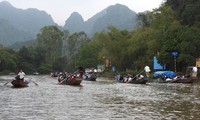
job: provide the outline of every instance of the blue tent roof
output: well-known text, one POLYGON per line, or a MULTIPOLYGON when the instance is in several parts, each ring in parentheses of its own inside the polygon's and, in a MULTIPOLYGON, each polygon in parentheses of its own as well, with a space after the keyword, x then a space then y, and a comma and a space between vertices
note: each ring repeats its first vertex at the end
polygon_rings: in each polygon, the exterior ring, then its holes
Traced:
POLYGON ((155 72, 154 72, 153 76, 156 77, 172 77, 172 78, 176 76, 175 72, 171 71, 157 71, 155 72))

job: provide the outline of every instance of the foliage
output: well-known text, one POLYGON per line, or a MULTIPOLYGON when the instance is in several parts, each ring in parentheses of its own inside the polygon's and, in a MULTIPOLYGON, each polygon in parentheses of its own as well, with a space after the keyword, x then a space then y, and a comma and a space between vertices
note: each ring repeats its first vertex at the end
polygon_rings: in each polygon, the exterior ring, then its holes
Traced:
POLYGON ((60 30, 55 26, 45 26, 45 27, 41 29, 41 34, 40 32, 37 36, 36 43, 37 43, 36 45, 38 49, 42 49, 43 51, 43 55, 45 58, 45 62, 51 64, 52 64, 53 67, 53 70, 55 65, 53 65, 54 62, 55 62, 56 58, 60 57, 62 54, 62 42, 63 32, 60 30))
POLYGON ((165 4, 169 6, 173 9, 176 14, 178 18, 178 19, 182 25, 187 25, 191 26, 200 27, 200 14, 199 16, 200 11, 199 6, 200 8, 200 1, 198 0, 167 0, 165 4))
POLYGON ((80 49, 80 53, 78 59, 78 63, 77 63, 78 65, 83 67, 86 68, 96 68, 96 66, 97 66, 99 62, 98 57, 98 53, 100 52, 100 48, 94 44, 90 43, 86 45, 80 49))
POLYGON ((78 32, 80 33, 75 33, 69 36, 67 40, 66 38, 67 47, 66 45, 66 51, 68 51, 66 55, 67 59, 67 69, 70 71, 74 71, 79 66, 78 63, 81 63, 80 58, 78 61, 78 57, 80 53, 80 49, 89 42, 89 38, 88 38, 86 33, 84 32, 78 32))
POLYGON ((2 48, 4 49, 0 49, 0 72, 8 70, 9 71, 15 71, 16 67, 16 63, 17 59, 15 51, 12 50, 12 49, 2 48))

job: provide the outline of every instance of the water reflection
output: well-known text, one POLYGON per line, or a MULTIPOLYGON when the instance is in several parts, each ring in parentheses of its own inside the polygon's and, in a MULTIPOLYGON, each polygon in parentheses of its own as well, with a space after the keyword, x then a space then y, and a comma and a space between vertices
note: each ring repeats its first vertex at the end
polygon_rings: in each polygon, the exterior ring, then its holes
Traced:
POLYGON ((163 84, 151 83, 147 85, 128 84, 122 83, 116 83, 114 80, 105 78, 98 78, 96 82, 90 81, 83 81, 80 86, 76 87, 64 85, 57 85, 57 79, 47 76, 29 76, 33 80, 39 84, 39 86, 35 86, 35 84, 30 84, 28 88, 16 89, 11 88, 11 84, 4 86, 3 84, 7 81, 4 79, 12 77, 10 76, 1 76, 0 79, 0 119, 5 120, 17 120, 34 120, 38 119, 47 120, 64 120, 68 119, 79 120, 118 120, 125 119, 129 120, 136 119, 146 120, 165 119, 194 119, 196 120, 200 118, 199 111, 200 113, 200 96, 199 89, 200 85, 198 83, 192 84, 163 84))

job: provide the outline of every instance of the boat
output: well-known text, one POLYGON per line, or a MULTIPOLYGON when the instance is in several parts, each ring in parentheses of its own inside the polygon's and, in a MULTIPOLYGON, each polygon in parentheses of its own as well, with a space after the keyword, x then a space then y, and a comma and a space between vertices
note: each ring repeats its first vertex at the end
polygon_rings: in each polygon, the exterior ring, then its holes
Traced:
POLYGON ((129 74, 125 75, 125 76, 118 73, 115 75, 115 78, 118 82, 123 83, 139 84, 145 84, 149 81, 149 77, 144 77, 143 75, 139 74, 138 73, 135 77, 131 77, 133 76, 129 74))
POLYGON ((148 77, 144 77, 139 79, 129 81, 126 83, 137 84, 146 84, 148 82, 149 78, 148 77))
POLYGON ((159 78, 157 80, 157 82, 162 83, 192 83, 198 80, 200 80, 200 78, 196 77, 190 77, 190 75, 186 77, 182 75, 180 75, 176 76, 175 72, 171 71, 158 71, 154 73, 154 77, 155 77, 159 78))
POLYGON ((183 78, 173 79, 171 83, 192 83, 198 80, 200 80, 200 78, 194 77, 190 77, 188 78, 183 78))
POLYGON ((51 75, 49 76, 54 77, 58 77, 58 73, 57 72, 53 72, 49 74, 51 75))
POLYGON ((58 84, 63 85, 67 85, 80 86, 81 83, 83 79, 83 75, 85 71, 83 67, 79 67, 78 70, 71 74, 67 74, 69 75, 65 77, 66 76, 59 76, 58 79, 58 84))
POLYGON ((80 85, 82 81, 82 77, 79 75, 74 74, 70 74, 66 77, 60 76, 58 78, 58 84, 63 85, 72 85, 76 86, 80 85))
POLYGON ((61 85, 66 85, 79 86, 81 84, 82 80, 82 78, 78 77, 76 77, 72 79, 65 79, 58 83, 61 85))
POLYGON ((28 87, 28 84, 29 82, 18 79, 14 80, 10 83, 13 85, 13 86, 17 88, 28 87))
POLYGON ((96 81, 97 77, 97 75, 93 73, 89 74, 87 74, 83 75, 83 80, 90 81, 96 81))
POLYGON ((117 80, 118 82, 123 83, 137 84, 146 84, 148 82, 149 78, 147 77, 142 77, 144 78, 140 78, 128 80, 127 81, 125 80, 126 81, 122 80, 117 80))
POLYGON ((92 81, 96 81, 97 77, 94 75, 90 77, 85 80, 92 81))

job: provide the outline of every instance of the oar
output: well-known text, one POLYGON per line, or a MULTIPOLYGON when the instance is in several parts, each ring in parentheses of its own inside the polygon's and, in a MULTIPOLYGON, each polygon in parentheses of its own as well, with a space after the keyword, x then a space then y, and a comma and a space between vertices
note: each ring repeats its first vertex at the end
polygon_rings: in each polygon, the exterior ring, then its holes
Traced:
POLYGON ((59 84, 62 84, 66 79, 67 81, 69 77, 70 78, 71 75, 73 75, 79 71, 78 69, 77 71, 76 71, 72 74, 70 75, 66 78, 65 78, 57 84, 61 85, 59 84))
POLYGON ((132 80, 136 78, 136 76, 142 73, 143 72, 145 71, 143 69, 142 71, 135 75, 132 79, 132 80))
POLYGON ((32 82, 37 86, 39 85, 34 81, 31 80, 31 82, 32 82))
POLYGON ((4 84, 5 85, 6 85, 10 82, 12 81, 9 81, 4 84))
POLYGON ((63 80, 58 83, 59 85, 63 83, 65 80, 64 78, 63 80))
POLYGON ((60 85, 61 84, 71 76, 69 75, 68 77, 63 79, 63 80, 58 83, 60 85))
POLYGON ((30 78, 30 82, 33 82, 37 87, 38 85, 35 81, 31 80, 33 78, 30 78))
POLYGON ((5 83, 4 85, 7 85, 8 83, 13 81, 15 79, 12 79, 12 80, 5 83))

